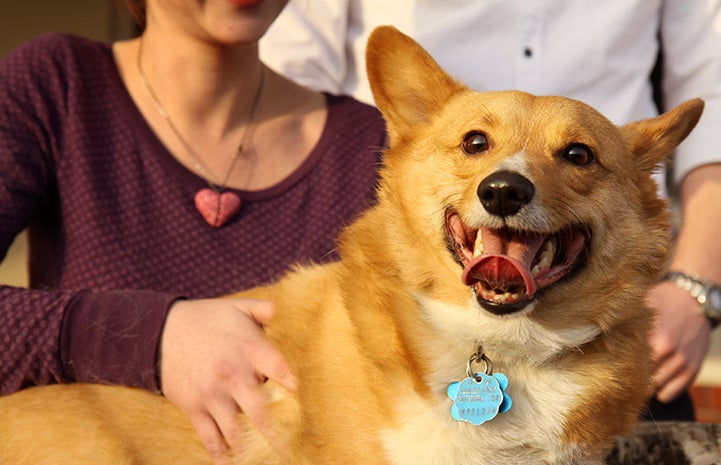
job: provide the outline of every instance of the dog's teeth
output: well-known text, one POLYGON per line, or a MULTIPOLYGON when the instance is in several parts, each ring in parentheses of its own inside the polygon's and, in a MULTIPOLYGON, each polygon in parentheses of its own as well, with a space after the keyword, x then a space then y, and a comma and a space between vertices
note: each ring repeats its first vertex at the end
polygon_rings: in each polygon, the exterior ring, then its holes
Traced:
POLYGON ((483 244, 482 235, 480 231, 480 229, 477 234, 474 246, 473 254, 473 258, 474 258, 483 254, 483 244))
POLYGON ((545 241, 539 254, 539 259, 533 267, 531 271, 534 276, 542 272, 549 270, 553 262, 554 257, 556 252, 556 241, 555 237, 550 240, 545 241))
POLYGON ((494 289, 481 289, 480 294, 485 300, 493 302, 502 303, 500 304, 518 302, 522 297, 521 293, 517 292, 508 291, 502 292, 498 290, 494 289))

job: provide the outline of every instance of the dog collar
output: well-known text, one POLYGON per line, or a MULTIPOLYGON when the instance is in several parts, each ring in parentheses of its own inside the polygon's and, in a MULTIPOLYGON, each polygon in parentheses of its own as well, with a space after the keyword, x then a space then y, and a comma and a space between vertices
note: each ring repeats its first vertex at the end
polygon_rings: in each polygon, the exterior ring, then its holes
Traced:
POLYGON ((470 356, 467 363, 467 377, 461 381, 452 383, 447 387, 447 395, 453 402, 451 409, 451 417, 460 422, 467 422, 477 426, 495 418, 498 414, 507 412, 512 407, 512 400, 506 392, 508 385, 508 378, 502 373, 493 373, 493 365, 483 351, 483 347, 479 345, 475 353, 470 356), (472 367, 474 363, 484 363, 483 372, 474 372, 472 367))

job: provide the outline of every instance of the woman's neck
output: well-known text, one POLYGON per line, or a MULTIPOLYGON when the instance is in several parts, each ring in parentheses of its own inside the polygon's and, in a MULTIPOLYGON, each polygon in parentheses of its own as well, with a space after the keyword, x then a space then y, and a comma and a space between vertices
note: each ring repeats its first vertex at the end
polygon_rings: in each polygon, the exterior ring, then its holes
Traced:
POLYGON ((195 161, 183 143, 188 144, 205 167, 205 171, 214 182, 221 182, 232 167, 227 185, 235 188, 257 190, 274 185, 295 170, 309 154, 321 136, 326 116, 325 100, 322 95, 301 87, 263 67, 255 50, 237 49, 234 56, 219 60, 219 55, 231 51, 211 51, 200 46, 193 49, 183 45, 184 52, 172 52, 172 43, 154 40, 150 35, 142 38, 114 44, 113 51, 118 68, 127 89, 146 121, 175 158, 191 170, 206 178, 203 173, 194 168, 195 161), (158 99, 182 138, 182 143, 159 111, 141 76, 138 66, 139 51, 141 68, 158 99), (262 70, 265 70, 265 81, 253 122, 249 121, 262 70), (249 140, 248 154, 231 167, 233 156, 242 140, 249 140), (246 139, 246 130, 250 130, 250 137, 246 139), (166 55, 164 48, 171 49, 166 55))
POLYGON ((220 139, 234 128, 246 124, 258 90, 264 68, 258 57, 257 44, 230 46, 222 47, 179 35, 175 37, 165 31, 160 34, 149 30, 138 39, 135 48, 137 73, 142 79, 143 75, 170 116, 180 128, 197 128, 207 135, 211 134, 220 139))

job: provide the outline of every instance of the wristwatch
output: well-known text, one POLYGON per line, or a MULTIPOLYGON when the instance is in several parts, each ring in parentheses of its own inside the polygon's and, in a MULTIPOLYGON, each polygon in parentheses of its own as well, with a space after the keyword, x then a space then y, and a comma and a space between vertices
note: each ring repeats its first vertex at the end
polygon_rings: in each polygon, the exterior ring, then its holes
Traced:
POLYGON ((692 297, 696 299, 701 306, 703 315, 708 319, 713 329, 721 323, 721 287, 715 284, 685 273, 677 271, 670 271, 664 275, 663 279, 672 282, 678 287, 687 291, 692 297))

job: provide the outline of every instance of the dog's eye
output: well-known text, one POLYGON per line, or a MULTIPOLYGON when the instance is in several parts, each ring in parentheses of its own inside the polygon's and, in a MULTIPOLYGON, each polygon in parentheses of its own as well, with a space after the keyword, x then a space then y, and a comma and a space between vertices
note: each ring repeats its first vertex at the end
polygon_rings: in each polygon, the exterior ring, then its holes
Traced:
POLYGON ((590 148, 582 144, 573 144, 564 149, 561 154, 562 158, 578 166, 584 166, 588 165, 594 161, 594 157, 590 148))
POLYGON ((488 140, 486 135, 481 132, 474 131, 467 134, 464 139, 462 143, 462 148, 466 154, 477 154, 487 150, 489 146, 488 140))

